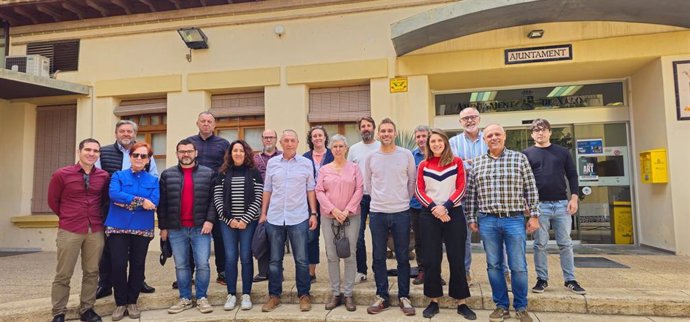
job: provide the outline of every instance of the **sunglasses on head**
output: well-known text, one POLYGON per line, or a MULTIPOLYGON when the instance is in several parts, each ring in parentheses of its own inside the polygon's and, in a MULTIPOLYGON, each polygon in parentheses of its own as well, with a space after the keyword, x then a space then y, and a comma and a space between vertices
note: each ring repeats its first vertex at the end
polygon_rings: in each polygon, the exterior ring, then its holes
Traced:
POLYGON ((149 157, 149 155, 145 153, 132 153, 132 155, 131 156, 136 159, 137 158, 144 159, 148 159, 149 157))

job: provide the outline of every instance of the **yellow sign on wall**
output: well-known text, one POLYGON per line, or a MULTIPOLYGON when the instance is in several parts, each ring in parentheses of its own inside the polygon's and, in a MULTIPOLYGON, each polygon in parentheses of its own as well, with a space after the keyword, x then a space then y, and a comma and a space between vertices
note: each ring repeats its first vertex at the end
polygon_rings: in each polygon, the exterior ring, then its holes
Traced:
POLYGON ((391 79, 389 84, 390 86, 390 93, 394 93, 407 92, 408 90, 408 81, 407 77, 397 77, 391 79))
POLYGON ((667 164, 666 149, 653 149, 655 150, 644 151, 640 153, 641 172, 641 179, 642 183, 668 183, 668 173, 667 164))

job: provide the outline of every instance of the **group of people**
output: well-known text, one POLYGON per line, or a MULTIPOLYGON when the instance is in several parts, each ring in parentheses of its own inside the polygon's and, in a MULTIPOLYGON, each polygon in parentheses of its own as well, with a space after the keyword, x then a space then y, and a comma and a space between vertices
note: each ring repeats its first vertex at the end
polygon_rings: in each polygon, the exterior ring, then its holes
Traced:
POLYGON ((315 280, 322 233, 332 296, 324 307, 329 310, 343 304, 348 311, 355 311, 354 285, 367 279, 367 258, 364 237, 368 215, 371 238, 376 297, 366 312, 377 315, 391 306, 386 262, 388 237, 392 238, 397 265, 398 305, 405 315, 417 314, 409 298, 410 283, 409 239, 413 230, 418 270, 415 284, 424 284, 424 294, 430 301, 422 314, 427 319, 437 314, 445 283, 440 274, 444 247, 449 265, 448 295, 457 301, 457 313, 472 321, 477 316, 465 303, 470 296, 471 234, 478 231, 487 255, 487 271, 496 308, 489 317, 494 322, 509 317, 508 283, 512 286, 514 311, 519 321, 533 321, 527 311, 527 266, 525 253, 527 233, 534 233, 534 259, 538 280, 532 291, 540 294, 548 285, 546 246, 550 227, 555 230, 566 288, 578 294, 586 293, 575 280, 571 236, 572 215, 577 211, 577 175, 569 150, 550 143, 551 130, 549 122, 539 118, 530 125, 535 145, 521 153, 505 148, 506 133, 498 123, 479 129, 480 115, 474 107, 460 111, 461 134, 449 139, 445 132, 424 126, 415 127, 416 148, 411 151, 396 145, 397 125, 388 117, 378 124, 368 115, 357 121, 362 141, 351 146, 342 134, 329 135, 321 125, 311 128, 307 136, 308 152, 298 155, 299 137, 294 130, 262 132, 262 151, 256 154, 244 140, 228 141, 215 135, 215 117, 203 111, 196 122, 200 132, 176 144, 177 165, 164 170, 158 179, 151 145, 136 141, 136 123, 120 120, 116 125, 117 143, 103 147, 93 138, 78 143, 78 163, 55 171, 49 186, 49 206, 59 217, 57 271, 52 291, 54 321, 64 321, 70 281, 77 258, 81 252, 83 273, 80 312, 81 321, 101 321, 92 308, 97 295, 107 297, 105 283, 113 284, 116 307, 112 314, 113 321, 141 316, 136 302, 143 287, 146 256, 157 216, 161 240, 170 242, 174 259, 179 300, 167 310, 171 315, 196 307, 202 314, 214 311, 206 296, 210 280, 210 253, 213 240, 219 284, 227 284, 227 297, 223 309, 252 309, 252 283, 268 280, 269 296, 261 311, 271 312, 281 304, 285 244, 289 240, 294 260, 299 307, 303 312, 311 309, 310 287, 315 280), (264 232, 269 245, 258 258, 258 274, 254 276, 253 245, 256 230, 264 232), (241 268, 242 292, 237 294, 238 261, 241 268), (108 271, 108 281, 98 280, 99 271, 108 271))

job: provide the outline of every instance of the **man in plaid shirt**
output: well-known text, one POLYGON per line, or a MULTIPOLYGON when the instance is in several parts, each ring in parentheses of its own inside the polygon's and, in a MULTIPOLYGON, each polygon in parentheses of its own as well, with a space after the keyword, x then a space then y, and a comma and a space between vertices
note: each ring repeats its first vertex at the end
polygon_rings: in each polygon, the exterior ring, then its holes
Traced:
POLYGON ((499 124, 491 124, 484 129, 484 139, 488 146, 488 152, 475 159, 473 167, 468 177, 468 189, 464 204, 470 228, 475 232, 479 231, 486 253, 489 279, 492 290, 492 296, 497 308, 490 314, 490 321, 501 321, 505 318, 510 317, 508 292, 503 273, 503 248, 505 243, 512 277, 512 289, 514 296, 514 306, 517 317, 521 322, 531 322, 532 320, 527 311, 527 293, 528 287, 527 266, 525 254, 526 248, 525 213, 529 213, 530 218, 527 222, 527 233, 531 233, 539 228, 539 198, 535 179, 527 158, 524 154, 504 148, 506 136, 504 129, 499 124))

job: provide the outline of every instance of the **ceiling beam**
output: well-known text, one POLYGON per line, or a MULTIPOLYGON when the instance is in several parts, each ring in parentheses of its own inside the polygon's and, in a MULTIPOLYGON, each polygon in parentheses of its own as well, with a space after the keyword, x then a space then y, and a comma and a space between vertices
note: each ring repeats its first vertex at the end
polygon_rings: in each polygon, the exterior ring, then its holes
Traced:
POLYGON ((71 2, 64 1, 63 3, 62 1, 62 7, 67 10, 73 13, 80 19, 85 19, 86 17, 84 11, 75 4, 71 2))
POLYGON ((44 4, 39 4, 35 6, 37 10, 52 17, 55 22, 61 21, 65 20, 65 16, 54 9, 44 4))
POLYGON ((138 0, 142 3, 149 7, 149 8, 151 12, 155 12, 159 11, 157 9, 151 0, 138 0))
POLYGON ((7 22, 12 26, 17 25, 18 21, 13 17, 6 14, 2 12, 0 12, 0 19, 1 19, 7 22))
POLYGON ((123 9, 127 15, 133 14, 131 8, 127 2, 122 0, 112 0, 112 2, 123 9))
POLYGON ((98 3, 94 0, 86 0, 86 4, 96 10, 99 11, 102 17, 106 17, 109 16, 109 10, 107 9, 102 5, 98 3))
POLYGON ((176 9, 182 9, 182 8, 178 0, 170 0, 168 1, 174 4, 176 9))
POLYGON ((20 15, 21 15, 27 18, 32 21, 33 24, 38 24, 40 23, 38 19, 36 19, 35 15, 34 15, 27 11, 28 10, 24 7, 16 6, 18 7, 14 7, 14 11, 20 15))

